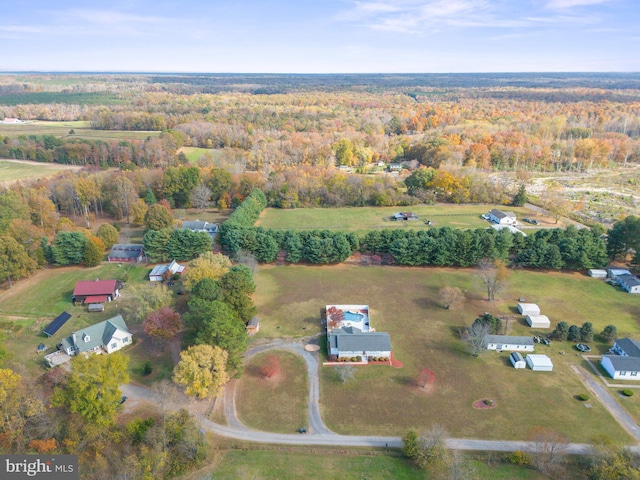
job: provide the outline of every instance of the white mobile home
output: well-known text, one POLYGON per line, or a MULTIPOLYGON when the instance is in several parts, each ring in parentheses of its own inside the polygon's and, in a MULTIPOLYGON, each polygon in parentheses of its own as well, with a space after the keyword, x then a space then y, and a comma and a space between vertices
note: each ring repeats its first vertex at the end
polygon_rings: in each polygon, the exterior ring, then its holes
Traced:
POLYGON ((523 315, 540 315, 540 309, 538 305, 537 304, 529 303, 518 303, 518 311, 523 315))
POLYGON ((531 328, 550 328, 550 322, 549 318, 545 315, 527 315, 526 320, 531 328))
POLYGON ((514 368, 518 369, 522 369, 526 368, 526 363, 522 356, 519 352, 512 352, 510 355, 510 361, 514 368))
POLYGON ((546 355, 538 354, 529 354, 526 358, 526 363, 532 370, 537 371, 553 371, 553 365, 550 358, 546 355))
POLYGON ((533 337, 521 336, 493 335, 487 335, 484 339, 485 348, 489 350, 512 351, 534 351, 534 341, 533 337))
POLYGON ((606 278, 607 276, 607 271, 603 269, 589 269, 588 271, 588 275, 594 278, 606 278))

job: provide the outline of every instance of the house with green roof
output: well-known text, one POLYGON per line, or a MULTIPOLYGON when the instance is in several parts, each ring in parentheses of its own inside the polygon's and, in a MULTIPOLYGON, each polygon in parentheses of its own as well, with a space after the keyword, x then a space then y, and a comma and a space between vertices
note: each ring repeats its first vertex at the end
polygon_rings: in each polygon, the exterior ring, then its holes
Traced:
POLYGON ((74 332, 68 337, 63 339, 60 347, 67 355, 72 356, 82 353, 105 353, 109 354, 119 350, 125 346, 132 343, 132 336, 124 320, 121 315, 120 315, 99 323, 74 332))

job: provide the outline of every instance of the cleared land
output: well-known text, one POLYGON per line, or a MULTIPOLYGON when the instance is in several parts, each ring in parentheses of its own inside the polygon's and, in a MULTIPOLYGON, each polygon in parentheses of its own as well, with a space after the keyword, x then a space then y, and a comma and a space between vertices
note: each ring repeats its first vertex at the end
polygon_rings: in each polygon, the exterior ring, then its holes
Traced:
POLYGON ((4 159, 0 159, 0 184, 12 183, 17 180, 37 179, 50 177, 64 171, 76 171, 83 167, 79 166, 65 165, 50 163, 42 163, 38 162, 4 159))
POLYGON ((43 121, 34 121, 29 123, 17 124, 0 124, 0 136, 14 137, 21 135, 52 135, 56 137, 82 138, 87 139, 114 140, 144 140, 150 136, 159 136, 161 132, 157 131, 131 131, 109 130, 94 130, 90 128, 90 122, 84 121, 71 121, 65 122, 43 121), (68 133, 73 129, 75 133, 71 135, 68 133))
POLYGON ((184 153, 187 158, 191 164, 196 164, 199 159, 207 154, 211 155, 214 160, 219 159, 222 150, 216 149, 211 149, 195 147, 181 147, 178 151, 178 153, 184 153))
MULTIPOLYGON (((204 476, 201 470, 198 475, 200 479, 208 478, 218 480, 244 478, 276 478, 280 479, 321 478, 331 480, 365 479, 374 480, 393 479, 402 480, 430 478, 428 474, 414 466, 406 459, 398 456, 372 455, 353 453, 346 455, 343 449, 339 453, 328 451, 324 452, 318 449, 317 453, 305 451, 228 451, 224 452, 215 467, 210 470, 209 476, 204 476)), ((530 468, 501 465, 490 467, 484 462, 472 460, 470 462, 480 478, 490 478, 494 480, 537 480, 546 478, 530 468)))
MULTIPOLYGON (((538 425, 554 427, 574 441, 587 442, 596 431, 624 441, 630 439, 597 401, 591 402, 592 409, 573 398, 586 389, 569 368, 569 364, 581 361, 566 342, 537 347, 536 352, 550 355, 555 366, 553 373, 516 370, 509 366, 507 353, 489 352, 477 358, 472 357, 458 335, 458 328, 469 324, 483 311, 514 316, 509 329, 511 335, 547 334, 552 330, 532 331, 516 314, 517 299, 521 297, 538 304, 554 325, 561 320, 580 325, 591 320, 597 332, 614 320, 622 337, 638 331, 637 319, 640 315, 640 303, 637 297, 626 294, 600 281, 578 274, 513 271, 507 289, 494 304, 487 303, 481 288, 474 281, 472 270, 431 268, 373 267, 341 267, 263 267, 259 270, 256 303, 261 314, 261 330, 257 336, 302 336, 321 332, 320 313, 327 303, 368 304, 371 309, 371 324, 379 331, 389 331, 395 356, 405 364, 401 370, 376 365, 357 369, 354 380, 346 383, 339 382, 331 368, 321 368, 321 402, 324 420, 330 428, 339 433, 401 435, 410 427, 424 428, 434 422, 443 423, 454 437, 498 439, 526 439, 531 428, 538 425), (457 312, 445 310, 440 303, 438 291, 446 284, 466 289, 467 300, 463 309, 457 312), (436 376, 433 387, 427 393, 414 385, 420 368, 430 368, 436 376), (494 399, 498 407, 490 410, 473 410, 472 403, 481 398, 494 399)), ((594 343, 595 351, 608 349, 607 345, 594 343)))
POLYGON ((523 207, 509 207, 490 205, 461 205, 439 204, 428 206, 424 205, 408 207, 370 207, 348 208, 317 208, 283 209, 268 208, 263 211, 257 225, 266 228, 301 230, 323 229, 356 232, 365 232, 369 230, 392 228, 402 228, 425 229, 432 227, 445 227, 468 229, 489 227, 491 223, 479 217, 493 208, 497 208, 515 212, 518 218, 527 217, 536 218, 544 225, 551 225, 547 220, 528 209, 523 207), (417 221, 394 221, 389 219, 393 214, 400 211, 410 211, 420 217, 417 221), (431 225, 427 225, 426 221, 431 221, 431 225))
POLYGON ((267 431, 279 433, 293 433, 299 428, 308 425, 307 405, 308 397, 308 381, 304 361, 297 355, 282 351, 269 351, 251 358, 246 365, 246 370, 237 387, 236 394, 236 406, 240 420, 246 425, 261 431, 267 431), (273 354, 280 360, 280 372, 272 378, 267 378, 262 374, 261 369, 273 354))

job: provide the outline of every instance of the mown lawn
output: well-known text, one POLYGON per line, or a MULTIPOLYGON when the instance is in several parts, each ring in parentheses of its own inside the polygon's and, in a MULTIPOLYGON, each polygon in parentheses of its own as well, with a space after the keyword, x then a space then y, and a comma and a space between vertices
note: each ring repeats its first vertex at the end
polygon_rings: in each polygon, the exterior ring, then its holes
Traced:
POLYGON ((194 147, 182 147, 179 149, 179 153, 184 153, 187 158, 191 164, 196 164, 199 159, 204 156, 208 153, 212 156, 214 160, 220 158, 221 150, 217 149, 213 149, 194 147))
MULTIPOLYGON (((431 478, 426 472, 419 469, 405 458, 396 456, 357 454, 350 449, 351 454, 315 453, 292 451, 227 451, 222 454, 216 465, 210 472, 209 476, 201 476, 197 478, 207 478, 219 480, 244 478, 295 479, 356 480, 366 479, 371 480, 383 480, 392 479, 396 480, 423 479, 431 478)), ((546 478, 530 468, 505 465, 489 466, 482 462, 471 460, 470 462, 479 478, 498 480, 538 480, 546 478)))
MULTIPOLYGON (((356 267, 341 265, 323 267, 292 266, 260 268, 257 279, 258 287, 255 298, 261 320, 259 337, 282 336, 302 336, 321 332, 320 313, 326 304, 369 304, 371 311, 371 326, 390 334, 395 355, 405 365, 400 370, 378 365, 356 369, 355 379, 345 384, 338 381, 330 368, 321 368, 321 393, 323 417, 330 428, 342 434, 371 434, 402 435, 411 427, 423 428, 435 422, 444 424, 454 437, 506 439, 525 439, 533 426, 540 425, 551 426, 578 442, 588 441, 596 431, 626 441, 628 437, 596 400, 589 409, 573 397, 586 389, 568 366, 579 360, 567 345, 537 346, 536 353, 548 353, 555 365, 553 373, 511 369, 506 353, 489 352, 477 358, 472 357, 458 336, 458 328, 469 324, 484 311, 516 317, 510 322, 509 335, 547 334, 551 331, 533 331, 515 314, 518 297, 537 303, 552 320, 552 327, 561 320, 580 325, 590 320, 598 333, 607 323, 615 323, 621 336, 637 334, 640 314, 640 299, 617 290, 600 281, 579 274, 519 271, 512 272, 507 289, 493 305, 484 300, 484 291, 474 281, 472 269, 388 267, 356 267), (442 308, 438 292, 445 285, 457 286, 466 291, 467 300, 462 311, 452 311, 442 308), (421 368, 429 368, 435 373, 435 382, 430 392, 419 390, 413 382, 421 368), (489 410, 473 410, 472 403, 482 397, 496 400, 497 408, 489 410)), ((595 342, 595 350, 606 349, 606 345, 595 342)))
POLYGON ((73 167, 50 163, 23 162, 19 162, 7 160, 0 160, 0 182, 8 182, 16 180, 32 179, 47 178, 63 171, 73 171, 73 167))
POLYGON ((61 122, 51 121, 35 121, 27 123, 11 125, 9 124, 0 124, 0 136, 4 136, 12 138, 22 135, 52 135, 58 137, 73 137, 89 139, 97 139, 106 140, 110 139, 119 140, 144 140, 150 136, 159 136, 161 132, 157 131, 131 131, 109 130, 94 130, 90 128, 90 122, 86 121, 65 121, 61 122), (75 133, 72 136, 68 133, 73 129, 75 133))
POLYGON ((237 386, 236 395, 236 406, 239 418, 245 425, 258 430, 282 433, 294 433, 301 427, 308 425, 308 382, 305 363, 302 358, 292 353, 281 351, 269 351, 251 358, 246 365, 246 370, 237 386), (280 363, 280 373, 271 378, 265 378, 261 371, 270 356, 276 356, 280 363))
POLYGON ((447 226, 454 228, 468 229, 489 227, 491 223, 479 217, 493 208, 497 208, 515 212, 518 218, 535 216, 533 212, 525 208, 497 206, 493 205, 463 205, 439 204, 430 206, 424 205, 408 207, 370 207, 348 208, 316 208, 284 209, 268 208, 263 211, 257 225, 266 228, 301 230, 323 229, 356 232, 364 232, 375 229, 392 228, 404 228, 423 229, 447 226), (418 215, 419 219, 415 221, 394 221, 389 219, 393 214, 400 211, 410 211, 418 215), (425 221, 432 221, 431 225, 426 225, 425 221))

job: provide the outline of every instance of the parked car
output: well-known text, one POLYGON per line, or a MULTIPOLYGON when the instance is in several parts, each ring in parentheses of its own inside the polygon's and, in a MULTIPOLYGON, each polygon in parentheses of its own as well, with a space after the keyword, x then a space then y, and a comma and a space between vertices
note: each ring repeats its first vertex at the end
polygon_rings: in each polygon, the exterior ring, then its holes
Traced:
POLYGON ((120 405, 121 405, 127 401, 128 397, 126 396, 122 396, 121 400, 117 403, 120 405))
POLYGON ((522 219, 523 221, 534 225, 538 225, 539 223, 536 219, 532 219, 527 217, 522 219))
POLYGON ((485 220, 489 220, 489 216, 487 214, 483 214, 482 213, 481 218, 485 220))

